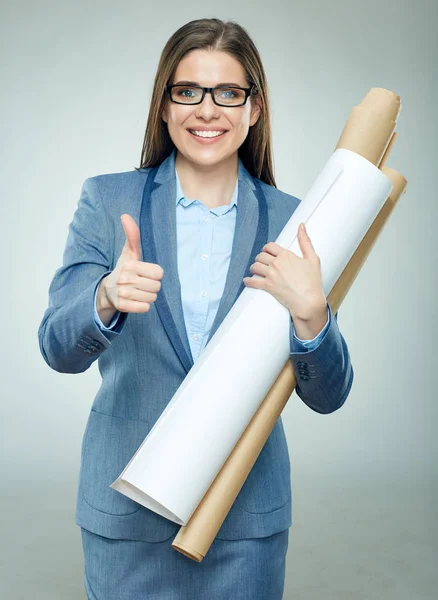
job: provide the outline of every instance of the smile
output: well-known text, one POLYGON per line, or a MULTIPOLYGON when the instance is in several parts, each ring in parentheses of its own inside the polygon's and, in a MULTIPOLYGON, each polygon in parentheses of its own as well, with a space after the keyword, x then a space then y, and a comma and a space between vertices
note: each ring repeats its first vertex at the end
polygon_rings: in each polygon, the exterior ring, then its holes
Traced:
POLYGON ((227 131, 203 131, 191 130, 187 129, 187 131, 194 141, 195 141, 199 144, 208 145, 218 143, 227 131))
POLYGON ((190 133, 197 136, 207 138, 218 137, 227 132, 225 131, 205 131, 189 130, 190 133))

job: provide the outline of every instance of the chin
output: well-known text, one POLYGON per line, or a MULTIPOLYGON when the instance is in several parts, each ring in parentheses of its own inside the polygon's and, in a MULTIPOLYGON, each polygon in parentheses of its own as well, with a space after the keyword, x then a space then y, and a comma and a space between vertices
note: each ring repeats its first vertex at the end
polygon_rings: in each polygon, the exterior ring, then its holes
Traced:
POLYGON ((187 148, 187 146, 179 145, 175 144, 178 152, 187 160, 196 164, 206 166, 212 166, 218 163, 226 160, 237 154, 238 148, 232 149, 221 149, 213 147, 187 148))

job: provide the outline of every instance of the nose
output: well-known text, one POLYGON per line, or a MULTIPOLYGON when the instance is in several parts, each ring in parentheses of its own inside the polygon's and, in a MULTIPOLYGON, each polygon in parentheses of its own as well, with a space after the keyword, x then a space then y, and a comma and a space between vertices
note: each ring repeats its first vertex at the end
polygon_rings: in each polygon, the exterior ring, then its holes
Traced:
POLYGON ((207 91, 201 104, 196 105, 196 116, 200 117, 206 120, 210 119, 214 116, 220 116, 220 107, 215 104, 213 100, 212 95, 207 91))

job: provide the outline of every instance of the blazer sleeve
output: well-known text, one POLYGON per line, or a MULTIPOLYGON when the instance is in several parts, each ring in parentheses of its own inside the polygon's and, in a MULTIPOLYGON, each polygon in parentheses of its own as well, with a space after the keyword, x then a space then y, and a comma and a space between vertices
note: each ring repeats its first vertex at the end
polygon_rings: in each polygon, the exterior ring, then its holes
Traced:
POLYGON ((302 350, 303 351, 316 349, 315 348, 319 345, 323 338, 330 324, 330 314, 327 309, 328 316, 327 321, 325 325, 319 334, 310 340, 302 340, 296 336, 295 329, 292 318, 291 316, 290 322, 290 339, 291 349, 294 347, 298 348, 298 351, 302 350))
POLYGON ((112 271, 112 264, 114 233, 110 228, 100 195, 96 178, 89 178, 84 181, 77 207, 70 225, 61 267, 56 271, 49 287, 49 301, 38 330, 38 335, 40 350, 47 364, 56 371, 64 373, 76 373, 83 372, 110 346, 112 341, 120 334, 126 321, 127 313, 122 313, 116 328, 103 332, 96 323, 94 313, 94 294, 101 280, 112 271))
POLYGON ((296 340, 291 340, 291 346, 290 359, 293 365, 297 383, 295 389, 298 396, 314 411, 323 414, 331 413, 340 408, 346 400, 352 385, 354 374, 349 352, 346 342, 339 329, 337 321, 337 313, 333 316, 332 309, 327 302, 329 313, 329 325, 318 345, 313 349, 306 349, 296 340))

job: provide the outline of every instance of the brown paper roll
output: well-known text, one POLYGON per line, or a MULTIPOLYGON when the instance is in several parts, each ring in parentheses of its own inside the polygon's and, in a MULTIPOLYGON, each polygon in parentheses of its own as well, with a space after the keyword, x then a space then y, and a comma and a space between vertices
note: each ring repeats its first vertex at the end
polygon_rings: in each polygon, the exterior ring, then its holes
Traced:
POLYGON ((396 125, 397 118, 401 109, 400 97, 391 91, 381 88, 372 88, 358 106, 354 107, 347 121, 336 147, 350 150, 362 156, 377 166, 380 162, 390 141, 396 125))
POLYGON ((397 136, 397 132, 394 132, 387 147, 383 156, 378 165, 378 169, 382 170, 385 164, 393 145, 395 140, 397 136))
POLYGON ((402 175, 393 169, 383 166, 382 171, 391 181, 393 185, 393 190, 358 247, 333 288, 328 297, 328 301, 331 307, 335 306, 339 307, 351 287, 376 241, 377 237, 387 221, 401 195, 406 191, 407 181, 402 175))
MULTIPOLYGON (((181 527, 171 546, 187 556, 199 562, 204 558, 262 449, 283 409, 296 386, 296 380, 291 361, 288 360, 277 379, 202 500, 186 525, 181 527)), ((392 192, 346 267, 328 296, 328 301, 334 313, 337 311, 371 250, 375 241, 401 194, 406 190, 406 179, 392 169, 384 167, 382 171, 390 178, 393 184, 392 192)), ((387 138, 381 135, 381 144, 386 147, 374 153, 379 156, 376 165, 380 163, 387 147, 386 159, 389 152, 389 142, 394 141, 392 129, 391 134, 387 133, 387 138)), ((371 90, 367 97, 367 104, 370 100, 371 90)), ((370 142, 374 146, 374 138, 370 142)), ((360 132, 360 128, 355 129, 360 132)))

